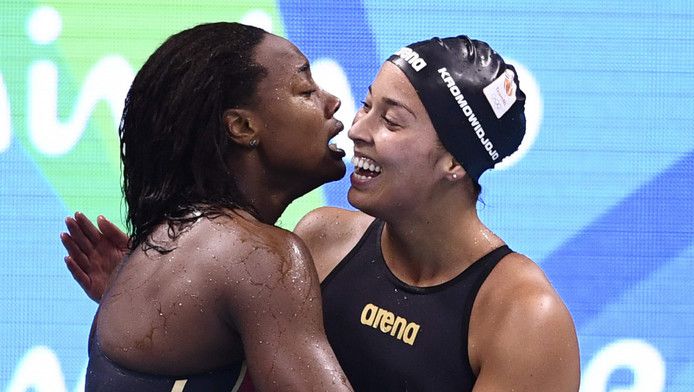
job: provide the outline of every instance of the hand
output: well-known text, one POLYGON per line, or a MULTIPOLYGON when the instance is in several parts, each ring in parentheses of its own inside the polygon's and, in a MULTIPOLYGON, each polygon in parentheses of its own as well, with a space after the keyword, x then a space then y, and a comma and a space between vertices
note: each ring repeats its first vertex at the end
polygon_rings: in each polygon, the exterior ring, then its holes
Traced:
POLYGON ((65 223, 69 232, 60 234, 61 241, 68 253, 64 260, 69 271, 90 298, 98 303, 107 287, 111 275, 117 266, 128 252, 128 236, 115 225, 104 217, 100 215, 97 219, 98 229, 93 224, 83 213, 76 212, 74 217, 67 217, 65 223))

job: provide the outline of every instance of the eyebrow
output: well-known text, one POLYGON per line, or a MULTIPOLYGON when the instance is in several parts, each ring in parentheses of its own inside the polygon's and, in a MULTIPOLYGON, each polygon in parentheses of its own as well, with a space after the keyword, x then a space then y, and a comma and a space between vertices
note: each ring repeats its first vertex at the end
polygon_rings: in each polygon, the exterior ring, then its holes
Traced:
MULTIPOLYGON (((409 112, 416 120, 417 117, 413 110, 403 103, 392 98, 386 97, 385 97, 381 99, 386 105, 398 107, 402 108, 409 112)), ((369 85, 368 90, 371 95, 373 95, 371 85, 370 87, 369 85)))

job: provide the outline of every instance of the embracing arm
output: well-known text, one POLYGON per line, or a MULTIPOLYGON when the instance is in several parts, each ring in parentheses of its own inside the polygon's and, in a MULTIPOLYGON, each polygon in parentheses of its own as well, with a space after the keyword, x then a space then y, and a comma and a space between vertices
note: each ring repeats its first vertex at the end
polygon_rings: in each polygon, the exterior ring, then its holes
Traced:
POLYGON ((473 317, 482 322, 477 325, 475 348, 471 348, 471 354, 476 356, 479 367, 479 374, 473 390, 477 392, 512 390, 520 392, 542 391, 575 392, 579 389, 580 375, 579 352, 574 324, 567 308, 538 268, 529 274, 529 279, 523 279, 519 284, 511 284, 504 287, 496 285, 497 292, 487 296, 487 301, 474 305, 479 309, 473 310, 473 317), (488 333, 481 332, 480 329, 487 329, 488 333))
POLYGON ((93 301, 99 302, 107 286, 112 273, 128 251, 128 237, 115 225, 102 216, 97 217, 98 228, 82 213, 76 212, 74 217, 67 217, 65 223, 69 233, 60 233, 61 242, 69 254, 65 258, 66 266, 74 278, 93 301))
POLYGON ((255 387, 260 391, 349 391, 351 388, 325 336, 318 278, 309 253, 304 244, 293 234, 287 233, 282 240, 275 242, 278 246, 254 246, 245 261, 236 265, 231 273, 237 277, 236 283, 227 298, 231 322, 242 338, 248 368, 255 387))

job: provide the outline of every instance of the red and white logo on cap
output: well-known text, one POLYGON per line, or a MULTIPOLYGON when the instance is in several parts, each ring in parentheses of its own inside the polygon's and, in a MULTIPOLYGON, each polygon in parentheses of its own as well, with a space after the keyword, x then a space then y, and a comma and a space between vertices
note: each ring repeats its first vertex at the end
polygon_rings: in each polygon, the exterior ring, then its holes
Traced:
POLYGON ((516 94, 517 86, 514 80, 515 75, 513 71, 508 68, 503 74, 483 89, 484 94, 491 106, 497 118, 501 118, 516 101, 516 94))

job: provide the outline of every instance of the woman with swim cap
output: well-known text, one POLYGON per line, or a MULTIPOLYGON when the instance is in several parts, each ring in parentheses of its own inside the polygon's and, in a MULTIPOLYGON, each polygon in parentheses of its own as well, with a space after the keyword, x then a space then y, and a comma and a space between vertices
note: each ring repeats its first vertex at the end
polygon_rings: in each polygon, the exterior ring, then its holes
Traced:
MULTIPOLYGON (((516 71, 485 43, 462 36, 418 42, 398 51, 383 64, 348 134, 356 145, 348 201, 360 210, 356 212, 327 207, 310 212, 294 229, 311 251, 322 285, 323 308, 328 338, 351 384, 359 391, 501 391, 577 391, 580 377, 577 339, 570 313, 536 263, 512 250, 479 220, 476 209, 480 176, 516 150, 525 133, 524 98, 516 71)), ((104 220, 103 229, 114 231, 104 220)), ((78 252, 69 252, 76 257, 85 257, 78 252)), ((99 254, 92 262, 101 263, 99 254)))
MULTIPOLYGON (((343 152, 328 146, 328 141, 344 128, 333 116, 341 102, 314 84, 306 57, 289 41, 257 28, 234 23, 216 23, 197 26, 171 36, 153 53, 138 72, 129 91, 119 131, 128 224, 132 229, 128 253, 101 298, 90 336, 86 391, 248 391, 254 387, 262 391, 311 390, 351 390, 324 335, 318 280, 308 251, 296 235, 272 225, 291 201, 324 183, 344 176, 343 152)), ((98 231, 71 232, 77 241, 99 235, 98 231)), ((68 247, 75 244, 69 238, 62 236, 68 247)))
POLYGON ((479 220, 476 209, 480 176, 517 149, 525 133, 524 98, 516 71, 485 43, 463 36, 417 42, 400 50, 382 65, 348 134, 355 144, 349 202, 361 211, 357 212, 325 207, 309 213, 294 229, 311 251, 321 279, 326 329, 331 344, 355 391, 381 391, 511 391, 577 391, 579 380, 579 357, 574 325, 567 309, 538 266, 527 257, 514 252, 479 220))

